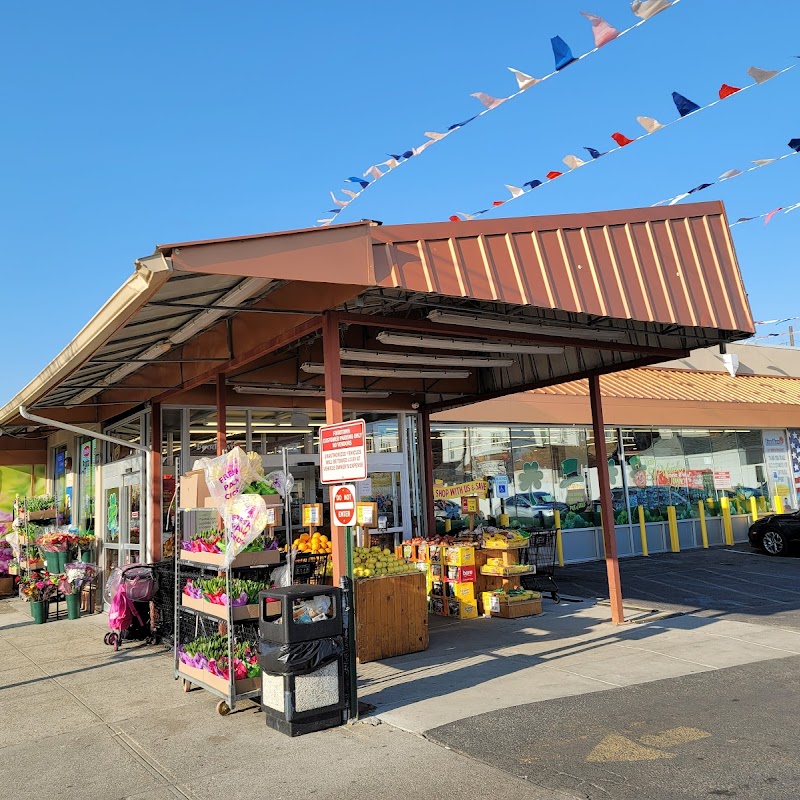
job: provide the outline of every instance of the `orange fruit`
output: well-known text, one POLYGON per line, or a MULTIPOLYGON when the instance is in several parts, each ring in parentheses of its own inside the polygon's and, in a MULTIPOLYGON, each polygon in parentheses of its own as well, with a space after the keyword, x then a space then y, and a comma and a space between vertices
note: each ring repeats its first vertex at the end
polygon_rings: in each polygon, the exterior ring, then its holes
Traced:
POLYGON ((307 542, 311 538, 309 534, 308 533, 304 533, 299 537, 301 542, 307 542))
POLYGON ((319 540, 320 538, 320 542, 324 543, 328 543, 329 541, 328 537, 325 535, 320 535, 319 540))

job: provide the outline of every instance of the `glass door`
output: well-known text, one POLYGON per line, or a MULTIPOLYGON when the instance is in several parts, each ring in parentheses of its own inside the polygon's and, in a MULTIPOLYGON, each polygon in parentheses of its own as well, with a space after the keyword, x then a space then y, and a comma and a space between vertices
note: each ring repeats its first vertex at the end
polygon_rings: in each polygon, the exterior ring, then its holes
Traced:
POLYGON ((106 579, 114 567, 140 562, 144 520, 142 498, 141 457, 135 456, 105 465, 102 470, 103 501, 101 522, 103 549, 103 564, 106 579))

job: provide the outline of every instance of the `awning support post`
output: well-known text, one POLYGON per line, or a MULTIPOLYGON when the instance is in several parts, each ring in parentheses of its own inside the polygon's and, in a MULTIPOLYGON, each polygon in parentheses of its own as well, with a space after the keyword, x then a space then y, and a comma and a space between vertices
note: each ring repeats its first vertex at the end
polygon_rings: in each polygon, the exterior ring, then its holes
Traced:
POLYGON ((227 422, 226 418, 227 398, 227 392, 226 379, 224 373, 217 374, 216 389, 216 412, 217 420, 216 451, 217 455, 223 455, 227 449, 227 422))
MULTIPOLYGON (((339 329, 339 316, 334 312, 326 312, 323 316, 322 332, 323 336, 323 350, 326 423, 331 424, 343 422, 343 409, 339 329)), ((347 575, 347 566, 345 550, 345 541, 346 529, 335 525, 331 518, 333 569, 333 586, 340 586, 340 578, 347 575)))
POLYGON ((433 494, 434 479, 433 470, 432 447, 430 420, 430 413, 427 409, 423 409, 420 416, 421 430, 422 457, 424 474, 424 490, 423 501, 425 512, 427 532, 427 536, 431 537, 436 535, 436 527, 435 506, 433 494))
POLYGON ((150 464, 148 479, 148 503, 150 511, 149 551, 150 555, 149 560, 158 562, 162 557, 163 512, 161 451, 162 429, 161 403, 152 403, 150 411, 150 451, 145 455, 150 464))
POLYGON ((601 393, 599 376, 593 375, 588 378, 597 471, 600 495, 603 540, 609 588, 609 595, 612 613, 612 622, 619 624, 624 622, 619 564, 610 483, 607 465, 608 459, 606 445, 601 393))

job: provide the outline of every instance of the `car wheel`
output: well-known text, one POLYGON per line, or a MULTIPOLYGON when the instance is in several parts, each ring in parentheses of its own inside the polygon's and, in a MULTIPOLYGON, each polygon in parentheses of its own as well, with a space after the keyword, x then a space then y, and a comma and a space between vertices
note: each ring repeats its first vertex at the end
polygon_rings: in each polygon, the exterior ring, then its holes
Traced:
POLYGON ((762 548, 767 554, 772 556, 787 555, 789 543, 787 538, 782 532, 771 530, 766 530, 762 536, 762 548))

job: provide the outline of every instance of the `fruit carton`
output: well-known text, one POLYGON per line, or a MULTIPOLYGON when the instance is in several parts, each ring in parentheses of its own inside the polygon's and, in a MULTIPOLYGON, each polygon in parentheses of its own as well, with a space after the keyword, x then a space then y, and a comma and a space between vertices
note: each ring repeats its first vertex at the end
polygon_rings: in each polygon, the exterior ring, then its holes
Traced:
POLYGON ((464 601, 453 598, 447 601, 448 605, 448 615, 460 619, 476 619, 478 615, 477 603, 473 600, 469 601, 464 601))
POLYGON ((440 596, 444 596, 445 592, 444 588, 445 584, 439 580, 433 580, 431 584, 431 594, 440 596))
POLYGON ((446 548, 444 560, 447 565, 452 566, 474 566, 475 562, 475 548, 471 546, 452 546, 446 548))
POLYGON ((445 547, 441 545, 427 545, 426 560, 431 563, 442 563, 445 549, 445 547))
POLYGON ((463 601, 474 602, 475 598, 474 588, 475 584, 472 582, 461 583, 457 582, 447 582, 445 585, 445 593, 448 598, 454 598, 463 601))
POLYGON ((418 545, 412 544, 404 544, 395 549, 395 554, 398 558, 402 558, 409 561, 417 561, 419 556, 419 549, 418 545))
POLYGON ((429 566, 429 570, 432 577, 436 578, 441 580, 444 576, 445 569, 443 565, 435 563, 431 563, 429 566))
POLYGON ((447 580, 462 583, 474 582, 476 579, 476 567, 473 565, 469 566, 448 566, 446 578, 447 580))
POLYGON ((430 612, 436 614, 441 615, 445 615, 445 600, 442 598, 432 597, 430 600, 430 612))

